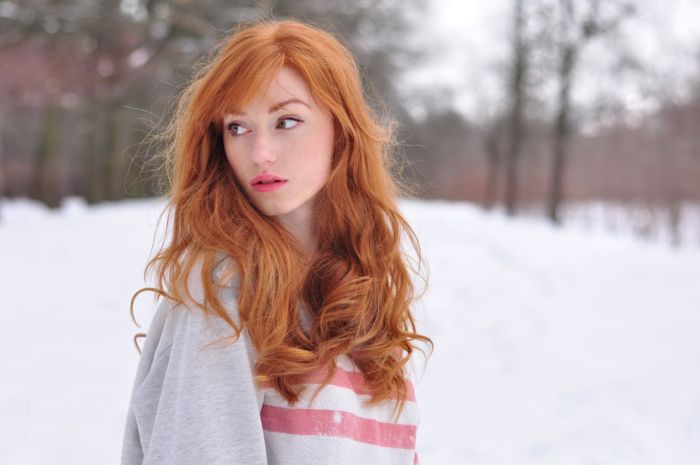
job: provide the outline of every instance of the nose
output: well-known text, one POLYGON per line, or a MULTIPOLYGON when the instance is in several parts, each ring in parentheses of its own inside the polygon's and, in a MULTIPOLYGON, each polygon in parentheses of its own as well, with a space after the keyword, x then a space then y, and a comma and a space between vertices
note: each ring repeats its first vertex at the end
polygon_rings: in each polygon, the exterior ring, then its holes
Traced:
POLYGON ((259 131, 253 135, 253 145, 251 153, 251 160, 258 165, 272 165, 276 160, 276 151, 271 137, 262 131, 259 131))

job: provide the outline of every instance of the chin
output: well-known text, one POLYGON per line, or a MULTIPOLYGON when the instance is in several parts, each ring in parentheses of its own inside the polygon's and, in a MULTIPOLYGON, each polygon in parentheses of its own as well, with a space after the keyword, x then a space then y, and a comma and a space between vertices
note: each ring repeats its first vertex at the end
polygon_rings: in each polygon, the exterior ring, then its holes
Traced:
POLYGON ((266 216, 272 217, 286 214, 293 210, 293 208, 287 208, 286 206, 278 205, 257 205, 256 207, 260 213, 266 216))

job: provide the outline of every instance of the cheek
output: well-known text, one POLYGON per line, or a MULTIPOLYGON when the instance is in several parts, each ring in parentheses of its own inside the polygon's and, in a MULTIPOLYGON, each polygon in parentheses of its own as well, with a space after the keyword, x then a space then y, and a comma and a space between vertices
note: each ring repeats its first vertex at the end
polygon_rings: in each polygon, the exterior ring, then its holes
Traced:
POLYGON ((232 170, 236 178, 240 180, 242 174, 241 158, 234 156, 235 152, 233 148, 229 142, 225 146, 225 153, 228 164, 232 170))
POLYGON ((319 168, 319 172, 325 173, 326 177, 330 174, 335 146, 334 132, 333 129, 332 120, 328 120, 326 125, 320 133, 319 137, 315 141, 316 145, 314 153, 316 158, 315 163, 319 168))
POLYGON ((303 165, 309 179, 310 183, 317 187, 325 183, 331 172, 333 145, 328 141, 320 139, 315 139, 313 143, 308 145, 299 158, 304 160, 303 165))

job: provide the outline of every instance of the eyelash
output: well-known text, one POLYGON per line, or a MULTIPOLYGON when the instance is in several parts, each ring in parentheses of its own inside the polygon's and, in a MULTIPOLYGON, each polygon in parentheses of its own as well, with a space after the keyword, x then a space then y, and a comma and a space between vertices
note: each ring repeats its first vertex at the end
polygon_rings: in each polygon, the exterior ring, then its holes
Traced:
MULTIPOLYGON (((243 135, 244 134, 237 134, 233 133, 233 126, 236 125, 240 125, 240 123, 233 121, 235 122, 232 122, 228 123, 226 127, 229 133, 230 133, 235 137, 243 135)), ((303 122, 303 120, 299 118, 290 116, 286 116, 281 118, 277 121, 278 123, 285 120, 292 120, 297 122, 298 123, 303 122)), ((286 129, 286 130, 291 129, 296 126, 296 125, 291 128, 286 129)), ((283 129, 285 128, 281 128, 279 129, 283 129)))

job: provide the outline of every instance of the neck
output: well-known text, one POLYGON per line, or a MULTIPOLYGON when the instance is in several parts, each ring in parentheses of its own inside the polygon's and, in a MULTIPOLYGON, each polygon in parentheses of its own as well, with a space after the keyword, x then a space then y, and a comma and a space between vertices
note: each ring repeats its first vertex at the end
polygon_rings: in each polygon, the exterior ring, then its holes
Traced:
POLYGON ((299 242, 308 253, 312 255, 316 253, 318 248, 318 229, 316 223, 316 219, 312 208, 303 206, 293 211, 283 215, 278 215, 276 218, 299 242))

